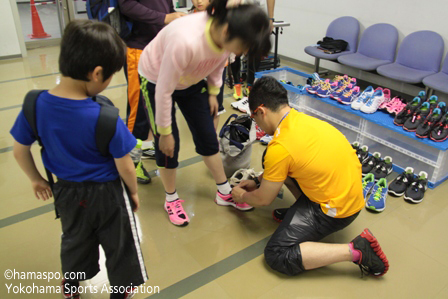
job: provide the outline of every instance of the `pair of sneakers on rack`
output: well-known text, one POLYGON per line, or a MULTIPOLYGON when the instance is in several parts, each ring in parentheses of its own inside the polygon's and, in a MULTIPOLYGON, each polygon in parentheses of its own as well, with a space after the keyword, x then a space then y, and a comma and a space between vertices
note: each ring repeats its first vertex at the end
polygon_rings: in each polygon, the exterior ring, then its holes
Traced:
POLYGON ((367 156, 369 157, 362 162, 362 173, 363 177, 370 173, 373 173, 375 177, 375 181, 380 179, 385 178, 393 171, 393 166, 392 159, 389 155, 381 159, 381 153, 377 152, 372 153, 374 154, 367 156))
POLYGON ((446 140, 448 133, 448 116, 446 102, 439 102, 437 96, 433 95, 427 100, 423 100, 420 96, 416 97, 399 113, 398 113, 394 119, 394 124, 398 126, 402 126, 405 131, 412 132, 416 132, 416 136, 420 138, 431 138, 432 140, 440 142, 446 140))
POLYGON ((378 110, 382 110, 392 115, 395 115, 399 113, 405 108, 407 104, 406 100, 403 99, 397 96, 388 101, 384 101, 379 107, 378 110))
POLYGON ((386 200, 388 189, 387 181, 386 178, 378 178, 374 177, 376 176, 372 172, 365 175, 362 180, 363 194, 366 203, 365 205, 367 209, 377 212, 382 212, 386 207, 386 200))
POLYGON ((386 101, 388 102, 390 99, 391 93, 389 89, 384 89, 381 87, 375 88, 374 90, 372 86, 368 86, 357 98, 357 99, 351 102, 351 108, 355 110, 359 110, 362 112, 369 114, 375 113, 383 102, 386 101))
POLYGON ((393 180, 389 186, 389 194, 394 196, 399 197, 404 195, 404 199, 409 202, 414 203, 419 203, 423 201, 424 195, 427 189, 428 179, 428 174, 422 170, 417 177, 412 167, 407 167, 403 173, 393 180))

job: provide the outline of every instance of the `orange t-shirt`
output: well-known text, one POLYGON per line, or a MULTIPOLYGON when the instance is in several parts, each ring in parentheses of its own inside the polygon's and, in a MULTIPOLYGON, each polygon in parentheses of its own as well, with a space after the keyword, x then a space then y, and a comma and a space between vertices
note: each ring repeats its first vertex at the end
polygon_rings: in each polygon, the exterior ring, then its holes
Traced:
POLYGON ((304 193, 310 200, 319 204, 326 215, 336 218, 346 218, 360 211, 364 205, 364 200, 362 190, 362 172, 361 165, 357 157, 356 152, 342 133, 326 122, 291 109, 289 113, 280 124, 268 146, 264 162, 264 172, 263 179, 274 182, 284 182, 288 176, 295 179, 304 193))

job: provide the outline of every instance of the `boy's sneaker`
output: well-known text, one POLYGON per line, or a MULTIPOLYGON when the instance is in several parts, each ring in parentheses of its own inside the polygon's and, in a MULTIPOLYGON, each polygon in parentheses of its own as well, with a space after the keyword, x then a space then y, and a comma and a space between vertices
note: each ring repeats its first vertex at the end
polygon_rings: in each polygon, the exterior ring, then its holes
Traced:
POLYGON ((365 200, 367 199, 367 195, 371 192, 375 184, 375 179, 374 174, 370 173, 369 173, 362 179, 363 195, 365 200))
POLYGON ((391 195, 399 197, 404 195, 404 194, 407 189, 414 181, 414 169, 411 167, 407 167, 403 173, 401 174, 390 183, 388 189, 388 193, 391 195))
POLYGON ((378 180, 378 181, 374 186, 372 191, 367 201, 366 202, 366 208, 377 212, 381 212, 385 209, 386 205, 386 200, 388 188, 386 178, 382 178, 378 180))
POLYGON ((224 195, 222 194, 218 191, 215 198, 215 203, 221 206, 232 206, 237 209, 241 211, 249 211, 254 209, 255 208, 251 206, 246 203, 238 203, 234 201, 233 202, 232 195, 230 194, 224 195))
POLYGON ((430 104, 429 102, 425 102, 415 111, 413 115, 406 120, 403 126, 403 129, 409 132, 415 132, 418 126, 424 123, 424 122, 430 113, 430 104))
POLYGON ((392 158, 390 156, 386 156, 380 163, 375 166, 373 172, 375 176, 376 181, 377 181, 382 178, 386 178, 393 170, 392 158))
POLYGON ((169 219, 174 225, 179 226, 184 226, 188 225, 189 221, 189 217, 188 216, 184 210, 182 204, 185 200, 178 199, 176 200, 171 202, 165 201, 164 208, 167 213, 168 213, 169 217, 169 219))
POLYGON ((448 139, 448 113, 446 113, 442 118, 439 123, 436 124, 430 135, 431 140, 435 141, 436 142, 442 142, 448 139))
POLYGON ((317 96, 322 97, 320 98, 325 98, 329 97, 332 92, 338 87, 338 82, 334 82, 333 84, 328 83, 324 83, 317 91, 317 96))
POLYGON ((352 89, 345 92, 338 98, 338 102, 347 105, 351 104, 360 94, 360 88, 361 87, 357 86, 352 89))
POLYGON ((141 184, 148 184, 151 182, 151 178, 149 174, 145 168, 144 167, 142 161, 139 161, 136 166, 135 164, 136 170, 137 182, 141 184))
POLYGON ((412 101, 413 102, 408 103, 404 109, 395 116, 394 120, 394 124, 398 126, 403 126, 407 119, 411 117, 414 113, 420 106, 421 105, 421 101, 419 97, 415 97, 412 101))
POLYGON ((386 256, 379 245, 378 241, 370 231, 367 227, 360 235, 353 239, 351 243, 354 249, 358 251, 361 255, 359 261, 354 263, 359 265, 363 275, 367 275, 380 276, 386 274, 389 268, 389 263, 386 256))
POLYGON ((238 100, 243 98, 242 88, 242 84, 235 84, 234 87, 234 93, 233 95, 234 99, 238 100))
POLYGON ((417 127, 416 132, 416 136, 420 138, 428 138, 431 132, 439 121, 441 120, 443 115, 440 109, 436 108, 432 113, 432 114, 428 116, 424 122, 417 127))
POLYGON ((363 161, 362 166, 362 171, 363 177, 369 173, 373 170, 375 166, 381 162, 381 153, 377 152, 374 152, 372 156, 370 156, 365 160, 363 161))
MULTIPOLYGON (((64 297, 64 299, 81 299, 80 294, 77 290, 75 293, 72 293, 68 294, 64 292, 66 291, 65 284, 65 280, 64 278, 61 282, 61 285, 62 293, 64 297)), ((68 283, 67 285, 69 289, 71 287, 68 283)))
POLYGON ((238 185, 241 181, 246 180, 253 180, 256 178, 258 178, 261 173, 258 173, 253 170, 255 169, 239 169, 230 177, 228 181, 232 188, 238 185))
POLYGON ((359 160, 361 164, 369 157, 368 146, 365 145, 358 149, 357 151, 357 155, 359 160))
POLYGON ((376 112, 378 108, 382 103, 384 100, 384 94, 382 89, 377 88, 373 95, 365 105, 361 107, 360 111, 370 114, 376 112))
POLYGON ((421 100, 422 102, 426 101, 427 97, 426 99, 426 92, 423 90, 419 92, 418 96, 421 100))
POLYGON ((426 172, 422 171, 419 173, 419 177, 415 179, 413 183, 407 188, 405 192, 404 199, 413 203, 421 203, 424 197, 424 194, 427 188, 428 178, 427 180, 428 175, 426 172))
POLYGON ((351 103, 351 108, 356 110, 360 110, 364 105, 366 102, 370 100, 374 93, 374 90, 372 86, 370 86, 366 88, 356 100, 351 103))
POLYGON ((429 103, 430 107, 429 106, 430 111, 434 110, 437 107, 438 103, 438 97, 436 95, 432 95, 428 100, 427 102, 429 103))
POLYGON ((282 222, 286 214, 289 209, 290 208, 279 208, 281 209, 276 209, 274 210, 272 215, 274 220, 280 223, 282 222))

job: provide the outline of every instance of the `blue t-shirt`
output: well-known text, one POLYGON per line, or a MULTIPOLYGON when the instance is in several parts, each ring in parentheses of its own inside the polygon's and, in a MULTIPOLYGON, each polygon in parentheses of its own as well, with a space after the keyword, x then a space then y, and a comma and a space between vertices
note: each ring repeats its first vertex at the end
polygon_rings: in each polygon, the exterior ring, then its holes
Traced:
MULTIPOLYGON (((102 156, 96 145, 95 130, 101 106, 90 98, 83 100, 73 100, 54 96, 45 91, 40 94, 36 104, 36 115, 37 129, 45 148, 42 159, 45 167, 59 178, 69 181, 80 182, 87 181, 104 182, 117 179, 119 175, 113 158, 121 158, 130 152, 136 145, 136 139, 129 131, 121 119, 117 120, 116 132, 109 145, 109 150, 112 156, 106 157, 102 156)), ((30 145, 36 141, 35 135, 21 110, 13 127, 10 132, 16 141, 24 145, 30 145)))

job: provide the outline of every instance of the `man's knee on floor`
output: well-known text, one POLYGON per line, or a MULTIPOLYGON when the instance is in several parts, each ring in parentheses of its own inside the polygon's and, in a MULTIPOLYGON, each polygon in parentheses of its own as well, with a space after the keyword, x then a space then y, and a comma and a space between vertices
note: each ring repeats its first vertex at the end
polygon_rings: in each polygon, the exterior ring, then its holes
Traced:
POLYGON ((305 271, 304 267, 303 267, 301 254, 299 244, 292 246, 288 247, 276 246, 267 246, 264 253, 266 262, 272 269, 284 274, 291 276, 297 275, 305 271))

